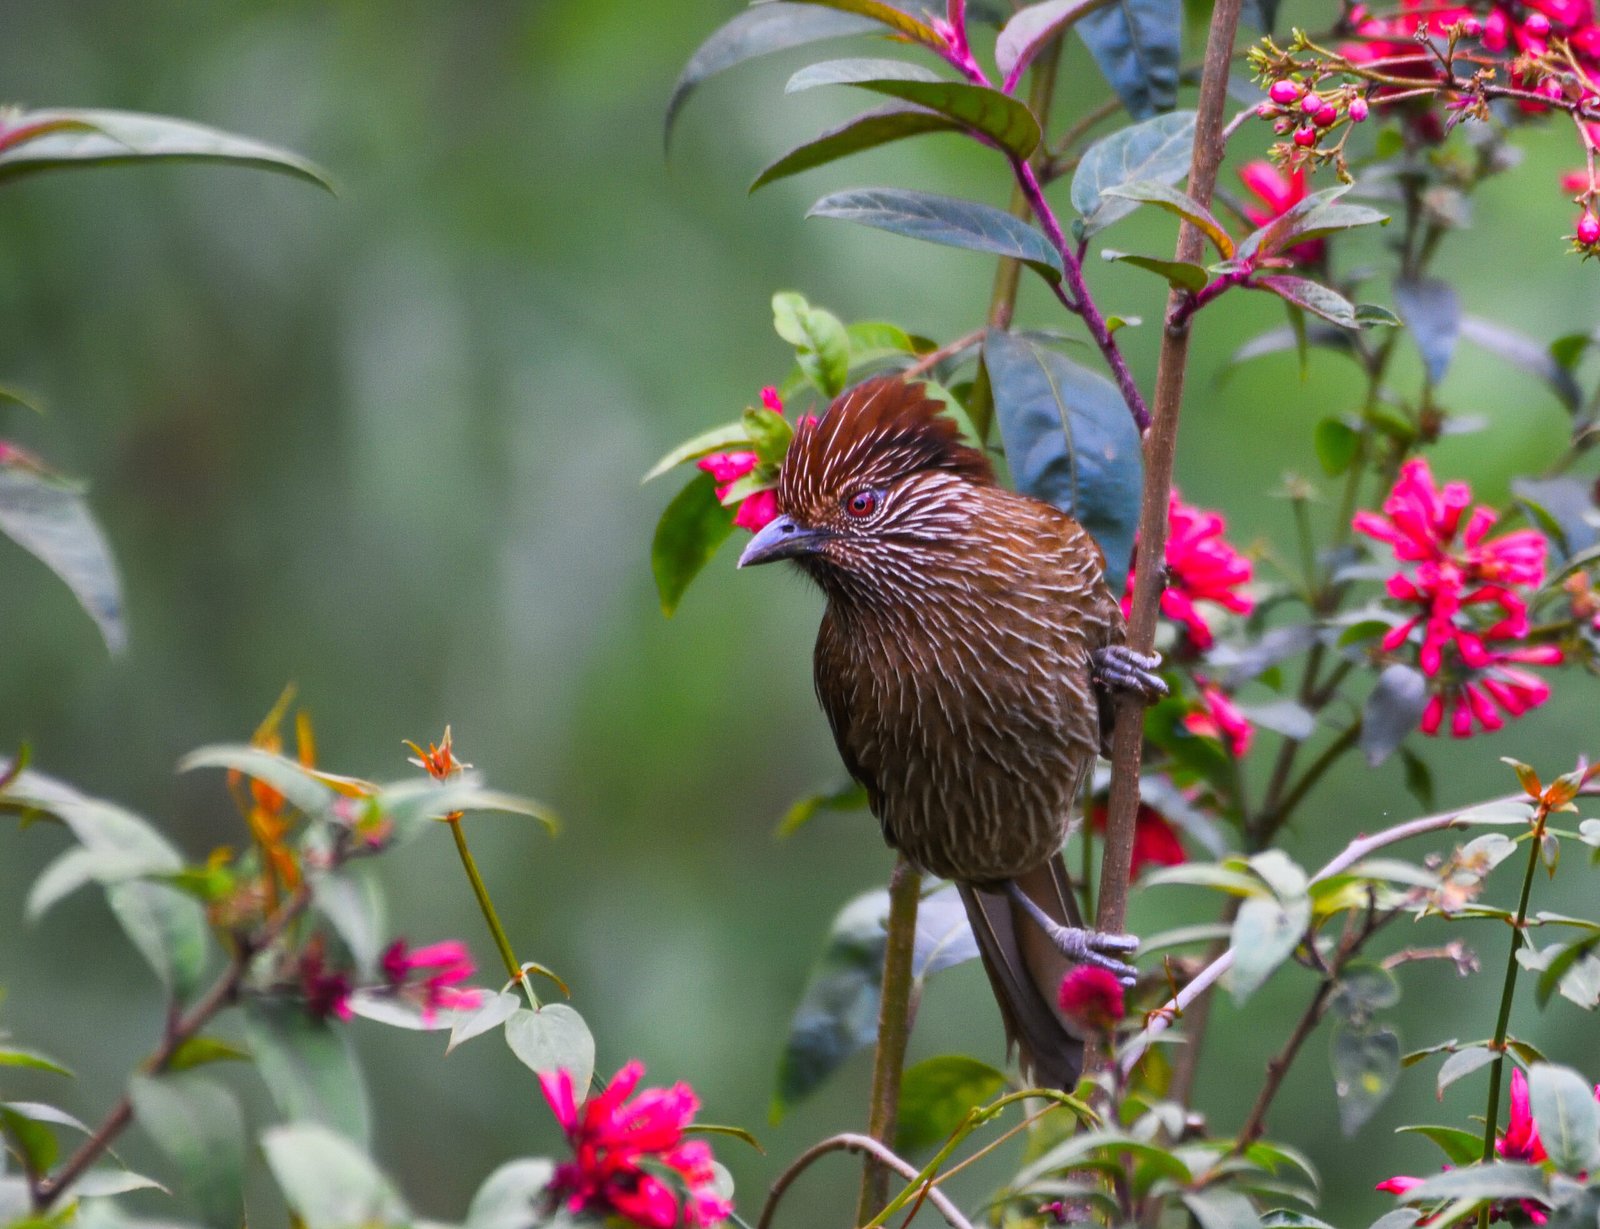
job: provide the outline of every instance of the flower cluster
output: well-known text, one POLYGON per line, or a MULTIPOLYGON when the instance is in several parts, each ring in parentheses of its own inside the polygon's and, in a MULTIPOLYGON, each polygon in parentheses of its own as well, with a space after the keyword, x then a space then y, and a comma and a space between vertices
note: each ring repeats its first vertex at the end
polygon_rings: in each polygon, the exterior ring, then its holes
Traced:
POLYGON ((475 967, 464 942, 450 940, 411 950, 402 938, 396 940, 384 952, 381 963, 388 990, 397 996, 413 1001, 420 1008, 424 1024, 431 1027, 440 1010, 472 1010, 478 1006, 482 998, 481 991, 459 985, 472 977, 475 967))
POLYGON ((1272 82, 1268 90, 1268 100, 1258 105, 1257 116, 1272 121, 1274 132, 1290 138, 1290 143, 1276 152, 1287 164, 1298 164, 1305 155, 1296 153, 1318 147, 1324 135, 1334 129, 1343 120, 1353 124, 1365 121, 1369 113, 1369 105, 1363 88, 1344 84, 1326 92, 1319 92, 1293 77, 1283 77, 1272 82))
MULTIPOLYGON (((698 460, 697 468, 711 475, 717 484, 716 492, 718 500, 726 502, 734 485, 751 474, 759 464, 758 454, 747 449, 710 454, 698 460)), ((776 492, 771 486, 752 492, 739 501, 734 520, 735 525, 756 533, 778 515, 776 492)), ((775 388, 768 386, 761 390, 760 399, 765 409, 780 415, 784 412, 784 405, 775 388)))
MULTIPOLYGON (((1160 613, 1180 626, 1191 649, 1203 652, 1215 643, 1213 631, 1200 602, 1238 613, 1247 613, 1254 608, 1254 599, 1240 589, 1252 579, 1252 563, 1222 539, 1227 525, 1220 514, 1183 503, 1175 489, 1169 497, 1167 545, 1164 553, 1169 580, 1160 600, 1160 613)), ((1130 611, 1135 569, 1130 570, 1123 606, 1125 615, 1130 611)))
POLYGON ((699 1105, 693 1091, 683 1082, 666 1089, 647 1089, 628 1102, 644 1071, 639 1061, 629 1061, 604 1090, 577 1104, 571 1073, 563 1069, 539 1077, 545 1097, 573 1149, 573 1159, 557 1167, 548 1188, 553 1206, 564 1206, 569 1212, 614 1215, 645 1229, 671 1229, 675 1226, 715 1226, 732 1213, 731 1203, 716 1193, 712 1151, 703 1141, 686 1141, 683 1135, 699 1105), (663 1180, 663 1175, 677 1179, 673 1185, 663 1180), (682 1186, 682 1202, 674 1186, 682 1186))
POLYGON ((1352 519, 1355 530, 1389 545, 1398 561, 1415 566, 1388 578, 1388 595, 1416 610, 1414 614, 1385 635, 1381 645, 1387 653, 1401 648, 1421 629, 1418 665, 1436 684, 1421 721, 1424 733, 1437 734, 1448 712, 1453 736, 1468 737, 1479 727, 1490 732, 1505 724, 1501 713, 1515 717, 1545 702, 1551 693, 1548 684, 1519 666, 1561 664, 1564 655, 1558 646, 1526 644, 1529 628, 1527 594, 1543 582, 1547 542, 1536 530, 1521 530, 1489 538, 1498 514, 1483 504, 1471 509, 1471 489, 1460 481, 1437 487, 1425 458, 1407 460, 1380 514, 1362 510, 1352 519))

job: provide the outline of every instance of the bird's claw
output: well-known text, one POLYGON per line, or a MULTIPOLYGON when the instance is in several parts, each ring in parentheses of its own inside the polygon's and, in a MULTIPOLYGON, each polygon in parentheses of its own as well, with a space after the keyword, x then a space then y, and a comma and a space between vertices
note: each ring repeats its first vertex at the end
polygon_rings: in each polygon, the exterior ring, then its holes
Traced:
POLYGON ((1057 926, 1047 933, 1062 954, 1078 963, 1096 966, 1113 974, 1124 986, 1133 986, 1137 977, 1137 970, 1118 956, 1135 951, 1140 943, 1134 935, 1105 933, 1077 927, 1057 926))
POLYGON ((1092 654, 1091 661, 1096 682, 1103 687, 1137 694, 1151 701, 1166 697, 1169 689, 1157 672, 1163 662, 1159 653, 1141 654, 1125 645, 1114 645, 1099 650, 1092 654))

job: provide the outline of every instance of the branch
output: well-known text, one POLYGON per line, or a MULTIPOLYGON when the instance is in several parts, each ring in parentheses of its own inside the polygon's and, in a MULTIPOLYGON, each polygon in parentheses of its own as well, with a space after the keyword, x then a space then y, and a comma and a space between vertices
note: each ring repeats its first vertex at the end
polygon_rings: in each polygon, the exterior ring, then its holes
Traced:
MULTIPOLYGON (((1128 696, 1118 700, 1113 746, 1113 774, 1096 925, 1102 931, 1121 932, 1125 923, 1143 737, 1143 703, 1138 697, 1128 696)), ((1161 561, 1165 555, 1169 498, 1190 331, 1186 320, 1164 329, 1154 399, 1154 419, 1145 441, 1145 474, 1138 542, 1143 559, 1161 561)), ((1209 206, 1224 148, 1223 128, 1228 71, 1242 0, 1216 0, 1203 65, 1188 192, 1199 203, 1209 206)), ((1152 650, 1163 571, 1159 565, 1137 568, 1129 642, 1140 653, 1152 650)), ((1201 257, 1203 238, 1197 227, 1186 221, 1180 228, 1174 259, 1192 264, 1201 257)), ((1174 290, 1167 299, 1169 316, 1181 306, 1184 292, 1174 290)))
MULTIPOLYGON (((272 946, 290 924, 306 909, 312 897, 309 882, 304 880, 269 918, 258 934, 241 943, 225 971, 205 994, 169 1028, 163 1042, 139 1068, 143 1073, 153 1075, 165 1070, 183 1044, 200 1033, 216 1013, 236 1000, 241 985, 256 956, 272 946)), ((113 1141, 132 1120, 134 1115, 131 1095, 124 1093, 89 1137, 78 1148, 54 1177, 44 1177, 33 1186, 32 1197, 35 1213, 42 1214, 109 1149, 113 1141)))
POLYGON ((1266 1114, 1299 1050, 1320 1020, 1326 1003, 1337 980, 1332 975, 1323 979, 1282 1050, 1267 1062, 1265 1082, 1244 1124, 1238 1133, 1232 1152, 1236 1155, 1242 1154, 1263 1132, 1266 1114))
MULTIPOLYGON (((858 1152, 875 1159, 878 1164, 892 1170, 909 1181, 917 1179, 918 1171, 889 1148, 871 1137, 855 1133, 843 1133, 823 1140, 802 1153, 773 1183, 757 1223, 757 1229, 769 1229, 778 1204, 787 1189, 806 1169, 823 1156, 835 1151, 858 1152)), ((927 1198, 954 1229, 974 1229, 945 1193, 934 1187, 926 1189, 927 1198)))

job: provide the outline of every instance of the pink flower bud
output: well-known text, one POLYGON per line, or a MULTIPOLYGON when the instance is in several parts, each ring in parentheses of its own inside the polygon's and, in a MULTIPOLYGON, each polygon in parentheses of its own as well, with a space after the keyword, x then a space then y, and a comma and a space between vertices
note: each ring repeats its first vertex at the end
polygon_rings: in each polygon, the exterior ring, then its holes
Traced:
POLYGON ((1465 35, 1469 37, 1476 37, 1481 33, 1482 27, 1478 19, 1474 16, 1469 16, 1462 19, 1460 23, 1465 35))
POLYGON ((1367 100, 1363 97, 1358 96, 1351 101, 1348 107, 1348 114, 1351 121, 1357 123, 1362 122, 1368 117, 1369 107, 1367 100))
POLYGON ((1576 236, 1579 242, 1587 247, 1591 247, 1600 242, 1600 220, 1592 211, 1586 210, 1579 219, 1576 226, 1576 236))
POLYGON ((1299 99, 1304 88, 1298 83, 1284 79, 1273 82, 1268 92, 1271 101, 1280 105, 1290 105, 1299 99))
POLYGON ((1293 135, 1294 144, 1303 148, 1314 146, 1318 138, 1318 133, 1312 126, 1303 124, 1296 129, 1293 135))
POLYGON ((1550 34, 1551 24, 1548 17, 1538 12, 1533 12, 1525 20, 1523 24, 1524 31, 1532 36, 1541 38, 1550 34))
POLYGON ((1337 122, 1339 115, 1335 107, 1328 105, 1314 114, 1311 119, 1317 127, 1324 128, 1330 127, 1337 122))
POLYGON ((1274 122, 1273 127, 1275 133, 1279 135, 1285 135, 1290 132, 1294 125, 1292 120, 1287 118, 1280 118, 1274 122))
POLYGON ((1267 119, 1271 119, 1278 113, 1277 109, 1271 101, 1264 101, 1256 107, 1256 113, 1260 118, 1267 119))
POLYGON ((1307 93, 1302 99, 1300 104, 1303 112, 1308 115, 1314 114, 1322 109, 1326 104, 1320 96, 1314 93, 1307 93))

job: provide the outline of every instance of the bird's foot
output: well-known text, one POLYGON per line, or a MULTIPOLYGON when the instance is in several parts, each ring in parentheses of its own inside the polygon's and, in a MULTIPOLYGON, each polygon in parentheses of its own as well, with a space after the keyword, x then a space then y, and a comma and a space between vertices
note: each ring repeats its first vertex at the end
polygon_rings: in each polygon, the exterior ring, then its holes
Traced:
POLYGON ((1100 686, 1108 689, 1136 693, 1150 702, 1165 697, 1168 693, 1168 686, 1156 672, 1163 662, 1159 653, 1141 654, 1124 645, 1114 645, 1095 651, 1091 657, 1091 665, 1095 681, 1100 686))
POLYGON ((1137 949, 1140 940, 1134 935, 1104 933, 1081 927, 1063 925, 1052 918, 1013 880, 1005 884, 1008 895, 1024 910, 1058 950, 1076 963, 1093 965, 1112 973, 1124 986, 1133 986, 1137 977, 1137 969, 1119 957, 1137 949))

